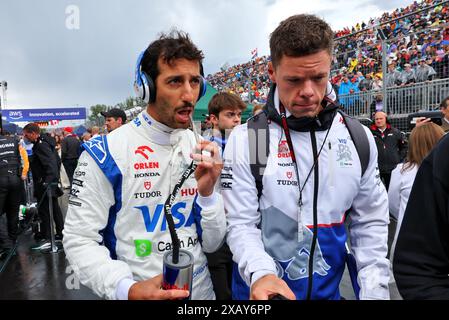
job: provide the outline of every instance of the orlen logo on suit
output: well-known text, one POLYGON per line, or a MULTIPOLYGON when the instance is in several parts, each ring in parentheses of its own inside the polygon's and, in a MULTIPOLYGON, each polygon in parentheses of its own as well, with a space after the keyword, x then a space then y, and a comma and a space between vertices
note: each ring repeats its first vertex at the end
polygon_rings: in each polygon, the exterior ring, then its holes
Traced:
MULTIPOLYGON (((155 169, 159 169, 159 162, 153 162, 149 161, 147 162, 139 162, 134 164, 134 169, 136 170, 155 169)), ((149 160, 149 155, 154 152, 149 146, 139 146, 135 151, 134 153, 140 157, 142 157, 146 159, 144 160, 149 160)))
MULTIPOLYGON (((142 214, 147 232, 155 232, 158 223, 162 218, 162 222, 160 225, 160 231, 167 231, 167 222, 163 211, 164 209, 164 204, 158 204, 154 210, 154 212, 150 212, 150 208, 147 206, 135 206, 134 208, 138 209, 142 214)), ((194 222, 194 205, 189 214, 187 215, 182 212, 186 210, 187 202, 178 202, 171 207, 171 213, 173 217, 175 224, 176 229, 183 227, 190 227, 194 222)))
POLYGON ((283 141, 281 141, 278 146, 278 158, 290 158, 291 156, 287 141, 285 140, 283 141))

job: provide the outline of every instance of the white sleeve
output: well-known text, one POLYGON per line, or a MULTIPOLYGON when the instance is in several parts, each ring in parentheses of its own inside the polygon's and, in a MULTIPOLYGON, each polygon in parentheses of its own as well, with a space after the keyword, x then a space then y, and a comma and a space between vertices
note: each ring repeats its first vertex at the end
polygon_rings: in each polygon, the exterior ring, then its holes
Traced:
POLYGON ((198 198, 196 200, 197 204, 200 208, 202 236, 202 247, 204 252, 214 252, 220 248, 223 243, 226 233, 226 220, 222 196, 215 191, 210 197, 203 197, 198 194, 198 198))
POLYGON ((119 300, 128 300, 129 295, 129 291, 132 285, 133 285, 138 282, 134 280, 129 278, 125 278, 121 280, 120 280, 117 286, 116 291, 116 299, 119 300))
POLYGON ((401 180, 401 175, 400 171, 402 166, 402 164, 400 164, 392 171, 391 176, 390 183, 388 192, 389 208, 391 214, 397 219, 398 219, 399 214, 400 202, 401 180))
POLYGON ((249 166, 249 156, 247 132, 246 125, 242 125, 234 129, 229 138, 225 148, 224 157, 224 167, 221 179, 222 183, 222 193, 224 201, 228 225, 227 241, 233 254, 233 259, 238 265, 239 273, 249 286, 259 278, 267 274, 276 274, 276 266, 271 256, 266 253, 262 240, 261 231, 257 226, 260 222, 261 217, 258 208, 259 204, 256 185, 249 166))
POLYGON ((125 262, 118 260, 113 260, 108 249, 100 244, 103 240, 99 230, 104 229, 108 222, 110 208, 115 202, 112 186, 104 174, 89 154, 85 151, 81 155, 75 172, 73 185, 63 232, 63 243, 66 256, 71 266, 83 285, 87 286, 100 296, 109 299, 117 299, 116 290, 120 280, 133 277, 131 270, 125 262))
POLYGON ((368 167, 364 175, 361 180, 360 191, 354 199, 352 206, 351 216, 351 222, 349 226, 350 239, 351 243, 351 250, 356 260, 358 273, 358 282, 360 286, 360 299, 389 299, 389 289, 388 285, 389 277, 389 262, 386 257, 388 248, 387 242, 388 236, 389 212, 388 214, 388 197, 384 186, 380 179, 379 174, 377 160, 377 149, 372 135, 367 128, 364 128, 367 134, 370 146, 370 159, 368 167))

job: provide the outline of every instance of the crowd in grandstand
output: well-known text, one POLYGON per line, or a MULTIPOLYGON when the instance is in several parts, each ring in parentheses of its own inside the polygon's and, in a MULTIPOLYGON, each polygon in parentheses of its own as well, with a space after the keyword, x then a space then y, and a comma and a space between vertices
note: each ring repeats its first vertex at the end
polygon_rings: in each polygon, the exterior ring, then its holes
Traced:
MULTIPOLYGON (((379 18, 371 18, 368 23, 359 23, 351 29, 348 28, 335 32, 334 62, 331 81, 339 95, 374 90, 381 90, 384 84, 388 87, 408 85, 429 80, 449 78, 449 6, 441 1, 425 0, 419 3, 415 2, 404 8, 397 9, 390 13, 385 13, 379 18), (387 59, 388 70, 385 76, 382 70, 382 42, 379 36, 379 28, 387 40, 387 59)), ((269 79, 267 73, 267 62, 271 60, 269 56, 263 56, 242 64, 232 66, 207 77, 211 85, 220 91, 226 91, 239 94, 245 102, 254 104, 265 103, 269 88, 269 79)))
POLYGON ((441 5, 422 11, 429 6, 436 4, 432 1, 424 1, 419 4, 415 2, 406 8, 396 10, 390 14, 386 13, 379 19, 371 19, 367 26, 363 23, 352 29, 353 33, 347 34, 349 30, 337 32, 334 62, 335 68, 332 80, 338 86, 344 76, 349 76, 351 82, 358 82, 360 77, 367 78, 371 80, 383 78, 382 67, 382 44, 378 33, 382 33, 387 38, 387 64, 392 65, 396 75, 385 83, 387 87, 403 85, 432 79, 427 76, 419 73, 419 65, 422 60, 433 69, 430 76, 434 78, 448 78, 449 31, 447 27, 448 7, 441 5), (404 18, 394 20, 399 17, 404 18))
POLYGON ((243 64, 235 65, 207 77, 208 82, 215 88, 220 91, 227 91, 231 93, 239 94, 244 102, 251 103, 265 103, 269 89, 269 79, 267 69, 268 56, 262 56, 243 64))

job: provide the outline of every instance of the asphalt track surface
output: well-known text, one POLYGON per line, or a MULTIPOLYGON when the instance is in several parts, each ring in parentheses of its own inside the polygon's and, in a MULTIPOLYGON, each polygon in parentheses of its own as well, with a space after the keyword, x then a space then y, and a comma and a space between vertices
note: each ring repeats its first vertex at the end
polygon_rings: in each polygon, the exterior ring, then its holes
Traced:
MULTIPOLYGON (((90 289, 80 284, 70 267, 63 251, 56 253, 43 253, 29 250, 35 244, 30 230, 20 236, 15 254, 10 257, 9 262, 5 265, 5 258, 0 263, 0 283, 0 300, 85 300, 96 300, 100 298, 93 293, 90 289)), ((340 285, 341 296, 348 300, 355 300, 354 294, 348 273, 347 274, 346 270, 340 285)), ((401 298, 397 290, 395 283, 390 283, 390 298, 393 300, 400 300, 401 298)), ((396 224, 393 220, 389 227, 389 244, 391 244, 396 224)))

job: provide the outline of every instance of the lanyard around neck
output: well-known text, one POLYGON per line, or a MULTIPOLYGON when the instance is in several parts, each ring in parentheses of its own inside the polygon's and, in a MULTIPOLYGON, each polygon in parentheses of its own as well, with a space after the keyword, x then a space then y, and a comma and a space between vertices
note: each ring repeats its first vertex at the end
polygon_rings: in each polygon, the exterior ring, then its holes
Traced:
MULTIPOLYGON (((299 195, 298 204, 301 208, 303 203, 302 200, 302 192, 308 179, 308 177, 306 180, 304 184, 301 189, 300 181, 299 172, 295 154, 291 137, 288 125, 287 123, 286 112, 285 108, 281 102, 279 107, 280 111, 280 114, 282 122, 283 131, 284 131, 289 149, 289 152, 294 166, 298 184, 299 195)), ((313 171, 313 166, 312 169, 313 171)), ((310 178, 310 173, 309 176, 310 178)))
POLYGON ((287 123, 286 112, 285 108, 281 102, 279 106, 282 124, 283 129, 286 136, 287 141, 289 148, 292 161, 295 165, 297 164, 292 142, 290 133, 289 128, 287 123))
POLYGON ((280 103, 279 107, 283 130, 285 134, 289 148, 290 154, 294 165, 297 178, 298 182, 298 186, 299 194, 298 204, 301 208, 303 203, 302 200, 302 191, 304 190, 305 186, 311 175, 317 163, 322 150, 325 143, 329 134, 332 124, 329 127, 319 151, 314 159, 314 163, 310 169, 302 187, 300 186, 299 172, 295 154, 291 137, 289 129, 287 122, 286 112, 285 108, 281 102, 280 103))
POLYGON ((175 226, 171 212, 171 208, 175 200, 178 193, 182 186, 189 177, 196 169, 197 165, 192 161, 188 168, 184 171, 181 177, 175 186, 172 192, 165 202, 164 207, 164 212, 168 225, 170 233, 172 239, 173 253, 173 263, 178 263, 179 255, 180 242, 176 232, 175 226))

